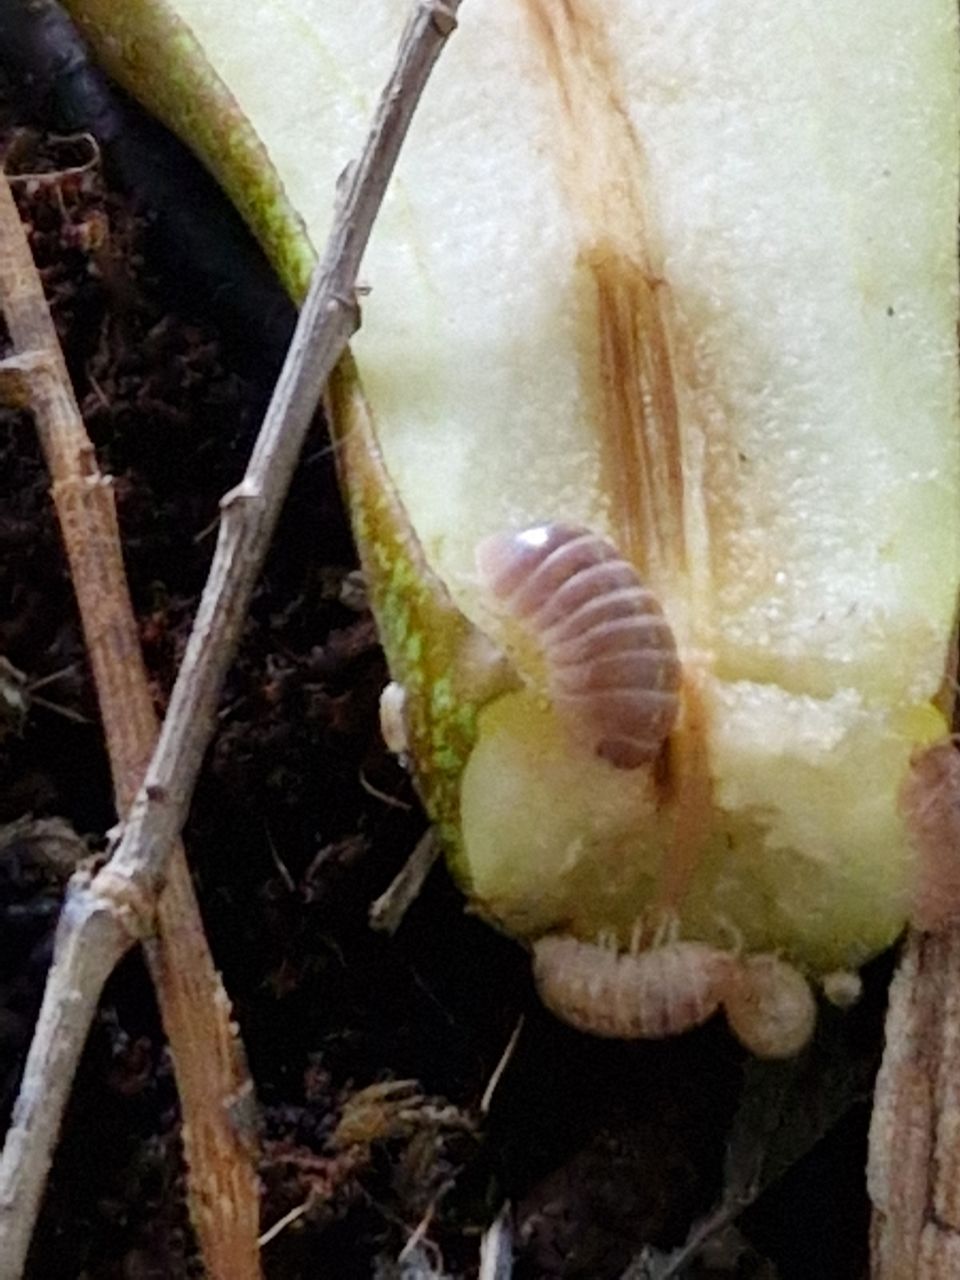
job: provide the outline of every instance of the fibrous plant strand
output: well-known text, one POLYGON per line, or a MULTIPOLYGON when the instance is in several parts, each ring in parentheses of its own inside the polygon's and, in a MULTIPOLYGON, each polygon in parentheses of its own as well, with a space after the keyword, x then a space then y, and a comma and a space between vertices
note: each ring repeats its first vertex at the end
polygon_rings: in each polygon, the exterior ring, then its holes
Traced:
POLYGON ((868 1164, 868 1187, 874 1211, 871 1234, 871 1276, 876 1280, 946 1280, 956 1275, 960 1253, 960 966, 960 930, 955 926, 937 934, 910 933, 891 987, 884 1055, 875 1093, 868 1164))
MULTIPOLYGON (((190 802, 203 756, 213 736, 218 699, 300 450, 325 382, 360 321, 354 290, 360 262, 409 123, 436 59, 455 26, 459 0, 419 0, 404 30, 395 64, 381 97, 362 155, 341 178, 330 238, 314 273, 294 337, 243 481, 223 499, 218 543, 191 637, 156 747, 129 810, 110 862, 93 880, 74 883, 65 907, 53 964, 12 1125, 0 1161, 0 1280, 17 1280, 22 1271, 70 1084, 104 983, 123 952, 151 931, 153 914, 190 802), (91 934, 103 937, 94 954, 86 945, 91 934)), ((230 1280, 243 1272, 222 1270, 211 1274, 230 1280)), ((11 269, 10 288, 19 289, 19 271, 11 269)), ((44 386, 61 380, 58 371, 40 380, 44 386)))
MULTIPOLYGON (((31 1056, 8 1141, 9 1156, 0 1165, 0 1275, 18 1275, 38 1209, 62 1109, 103 980, 141 934, 171 1050, 182 1109, 188 1204, 209 1273, 253 1280, 260 1274, 257 1246, 258 1198, 255 1145, 249 1129, 233 1123, 231 1100, 252 1093, 241 1049, 231 1022, 230 1007, 207 944, 182 845, 173 850, 167 886, 157 903, 133 903, 115 895, 110 878, 76 877, 61 919, 42 1029, 48 1037, 44 1054, 31 1056)), ((101 474, 76 401, 43 290, 7 180, 0 185, 0 298, 15 353, 6 364, 31 412, 46 461, 98 697, 111 768, 117 812, 122 816, 133 799, 159 732, 125 574, 110 478, 101 474)))

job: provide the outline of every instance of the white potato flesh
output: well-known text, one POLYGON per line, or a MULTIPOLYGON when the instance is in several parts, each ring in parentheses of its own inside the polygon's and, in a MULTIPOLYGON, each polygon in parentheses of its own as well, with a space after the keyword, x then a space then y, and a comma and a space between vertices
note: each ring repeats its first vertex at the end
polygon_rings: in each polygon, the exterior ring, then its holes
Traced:
MULTIPOLYGON (((469 0, 425 94, 363 267, 371 292, 354 350, 387 464, 431 560, 466 613, 495 631, 502 625, 478 589, 472 555, 482 536, 544 520, 583 523, 610 536, 651 580, 700 679, 712 817, 680 908, 684 927, 703 936, 731 927, 751 945, 782 947, 816 968, 856 961, 895 935, 909 902, 910 852, 896 798, 913 748, 942 734, 945 722, 930 706, 942 684, 960 583, 960 443, 957 370, 958 44, 955 0, 541 0, 469 0)), ((569 758, 534 690, 492 707, 464 782, 465 871, 475 894, 506 927, 532 933, 562 924, 585 937, 608 926, 624 934, 656 893, 673 837, 646 776, 569 758)), ((409 6, 408 0, 178 0, 177 6, 262 139, 317 247, 329 227, 336 175, 358 152, 409 6)))

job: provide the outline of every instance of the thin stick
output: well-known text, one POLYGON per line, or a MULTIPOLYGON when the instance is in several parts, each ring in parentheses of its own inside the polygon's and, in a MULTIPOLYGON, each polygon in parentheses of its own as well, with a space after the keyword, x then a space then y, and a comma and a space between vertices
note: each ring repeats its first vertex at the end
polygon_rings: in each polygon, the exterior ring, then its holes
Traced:
MULTIPOLYGON (((142 921, 164 881, 173 847, 185 820, 202 759, 216 726, 216 708, 225 675, 233 658, 252 590, 260 571, 299 452, 322 388, 360 320, 354 292, 360 261, 411 117, 437 57, 455 25, 459 0, 420 0, 403 34, 395 66, 382 95, 361 159, 342 177, 332 231, 323 258, 316 268, 292 343, 243 482, 224 498, 216 554, 156 748, 111 861, 88 889, 134 904, 128 919, 142 921)), ((16 1280, 20 1275, 75 1065, 107 973, 106 966, 88 976, 80 994, 73 974, 92 912, 71 911, 65 911, 65 932, 77 915, 72 948, 60 934, 12 1128, 0 1159, 0 1280, 16 1280), (70 1027, 57 1026, 57 1012, 67 994, 80 997, 70 1027), (73 1042, 65 1079, 61 1079, 66 1048, 51 1039, 54 1033, 73 1042)), ((130 936, 116 939, 114 950, 133 944, 130 936)))
POLYGON ((891 987, 884 1058, 877 1083, 870 1135, 868 1186, 874 1209, 872 1240, 872 1280, 950 1280, 960 1274, 960 927, 933 936, 911 932, 891 987))
POLYGON ((354 290, 361 258, 417 101, 444 42, 453 29, 459 0, 421 0, 404 32, 397 63, 383 94, 361 160, 342 175, 333 228, 323 257, 316 270, 281 374, 244 478, 224 499, 216 552, 156 749, 110 865, 117 874, 146 884, 163 876, 172 841, 183 825, 202 758, 215 729, 215 713, 223 680, 235 651, 252 590, 256 583, 304 438, 324 385, 360 321, 354 290))
POLYGON ((480 1115, 485 1115, 489 1113, 496 1090, 513 1057, 525 1024, 525 1015, 521 1014, 502 1054, 485 1088, 479 1104, 480 1115))
MULTIPOLYGON (((112 489, 100 472, 76 402, 43 290, 8 183, 0 176, 0 300, 17 355, 10 365, 20 375, 52 481, 52 488, 98 696, 111 767, 117 812, 123 815, 136 793, 159 732, 126 579, 112 489)), ((176 845, 169 880, 157 908, 156 934, 145 950, 172 1056, 182 1109, 188 1204, 209 1274, 253 1280, 260 1275, 257 1241, 259 1206, 255 1143, 229 1112, 234 1098, 253 1094, 230 1018, 230 1007, 207 945, 182 846, 176 845)), ((86 876, 73 887, 57 934, 58 973, 64 981, 45 1005, 41 1032, 49 1049, 43 1088, 32 1108, 26 1103, 35 1076, 27 1075, 11 1133, 11 1148, 30 1168, 31 1125, 38 1121, 50 1131, 47 1166, 57 1130, 44 1113, 66 1097, 102 984, 131 943, 149 927, 153 904, 125 902, 106 891, 110 881, 91 884, 86 876)), ((0 1275, 16 1275, 29 1240, 46 1169, 38 1166, 26 1211, 21 1189, 26 1184, 10 1159, 0 1169, 0 1275)))
POLYGON ((398 873, 384 892, 371 905, 368 918, 372 929, 392 935, 396 932, 410 907, 422 891, 424 884, 440 855, 440 849, 432 828, 428 828, 398 873))
POLYGON ((485 1232, 481 1242, 479 1280, 511 1280, 513 1272, 513 1238, 512 1213, 510 1205, 506 1203, 485 1232))
POLYGON ((305 1201, 292 1209, 285 1214, 261 1235, 259 1240, 260 1248, 264 1247, 281 1234, 290 1226, 310 1211, 310 1201, 305 1201))

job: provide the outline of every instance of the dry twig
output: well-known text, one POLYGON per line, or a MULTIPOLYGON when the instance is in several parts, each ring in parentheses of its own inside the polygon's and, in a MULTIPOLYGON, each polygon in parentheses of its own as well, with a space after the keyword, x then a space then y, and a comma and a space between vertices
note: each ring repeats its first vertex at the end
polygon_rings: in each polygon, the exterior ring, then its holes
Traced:
POLYGON ((432 828, 428 828, 401 869, 384 892, 371 905, 368 918, 372 929, 392 935, 397 931, 411 905, 419 896, 427 879, 441 852, 432 828))
POLYGON ((202 760, 216 725, 216 708, 224 678, 235 652, 247 607, 308 427, 324 384, 360 320, 354 292, 360 261, 414 109, 440 51, 455 26, 459 0, 420 0, 404 31, 395 67, 384 90, 361 159, 342 176, 330 239, 314 275, 287 358, 243 481, 224 498, 217 548, 186 653, 156 747, 109 864, 90 882, 74 882, 65 903, 52 967, 15 1114, 0 1162, 0 1280, 15 1280, 20 1276, 72 1077, 105 980, 122 954, 151 931, 154 904, 166 877, 171 853, 184 823, 202 760))
MULTIPOLYGON (((112 488, 100 472, 77 405, 42 288, 8 183, 0 177, 0 298, 16 354, 5 367, 23 380, 22 397, 30 404, 47 465, 98 696, 111 766, 117 811, 122 816, 135 795, 160 729, 151 698, 125 575, 112 488)), ((206 941, 182 846, 176 845, 167 885, 157 907, 156 929, 145 949, 174 1063, 183 1116, 183 1138, 188 1171, 188 1201, 209 1273, 253 1280, 260 1274, 257 1245, 258 1189, 252 1128, 236 1125, 228 1107, 233 1100, 252 1091, 230 1019, 230 1008, 206 941)), ((84 934, 81 972, 67 973, 60 995, 75 994, 57 1011, 57 1024, 95 1007, 98 989, 87 993, 91 971, 109 970, 135 938, 126 927, 134 921, 123 899, 115 900, 110 879, 84 885, 69 905, 69 917, 89 915, 97 921, 84 934)), ((10 1160, 0 1170, 0 1275, 15 1275, 29 1240, 43 1178, 32 1183, 32 1203, 24 1203, 22 1178, 10 1160)), ((57 1088, 67 1091, 74 1070, 76 1044, 58 1033, 49 1062, 58 1066, 57 1088)), ((16 1152, 24 1107, 19 1107, 14 1120, 11 1152, 16 1152)), ((40 1106, 50 1105, 46 1089, 37 1099, 40 1106)), ((153 914, 145 905, 140 925, 153 914)))
POLYGON ((877 1084, 871 1128, 868 1179, 874 1210, 872 1233, 872 1280, 950 1280, 960 1274, 960 928, 933 935, 910 933, 891 989, 884 1058, 877 1084))
POLYGON ((513 1233, 511 1208, 509 1204, 505 1204, 484 1234, 481 1244, 481 1253, 480 1268, 478 1280, 511 1280, 513 1272, 513 1233))

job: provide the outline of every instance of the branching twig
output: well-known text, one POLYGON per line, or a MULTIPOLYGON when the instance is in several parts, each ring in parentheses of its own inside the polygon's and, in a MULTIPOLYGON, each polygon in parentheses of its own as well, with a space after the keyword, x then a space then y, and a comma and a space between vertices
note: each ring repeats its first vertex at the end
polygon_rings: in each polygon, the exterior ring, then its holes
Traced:
POLYGON ((960 1274, 960 929, 955 927, 939 935, 909 934, 891 989, 884 1058, 877 1084, 871 1128, 868 1179, 874 1210, 872 1234, 872 1275, 875 1280, 948 1280, 960 1274))
MULTIPOLYGON (((159 732, 125 575, 112 489, 100 472, 72 390, 42 286, 7 181, 0 176, 0 300, 16 353, 4 366, 31 410, 48 468, 100 706, 112 772, 117 811, 122 816, 133 799, 159 732)), ((176 846, 167 887, 157 906, 156 932, 145 951, 172 1054, 182 1110, 189 1204, 209 1273, 253 1280, 260 1274, 257 1244, 259 1197, 251 1131, 235 1124, 229 1104, 252 1093, 230 1019, 230 1007, 208 948, 182 847, 176 846), (207 1206, 223 1206, 212 1215, 207 1206)), ((45 1074, 38 1077, 36 1057, 28 1070, 11 1133, 9 1155, 0 1168, 0 1275, 19 1274, 57 1129, 57 1108, 66 1097, 102 983, 152 917, 153 905, 116 898, 107 880, 92 883, 85 876, 70 892, 58 938, 58 959, 44 1009, 45 1074)))
POLYGON ((360 320, 354 292, 358 267, 409 122, 431 69, 455 23, 459 0, 421 0, 403 34, 395 68, 382 95, 361 159, 342 177, 331 236, 315 274, 280 378, 243 482, 224 498, 216 553, 160 737, 110 863, 89 886, 77 885, 68 902, 12 1128, 0 1160, 0 1279, 19 1277, 74 1068, 104 981, 114 962, 149 925, 151 907, 166 877, 171 852, 186 817, 200 765, 215 728, 215 712, 225 674, 233 658, 247 608, 309 423, 325 382, 360 320), (84 974, 82 990, 75 977, 90 931, 106 932, 111 955, 84 974), (61 996, 65 991, 76 997, 65 1017, 61 996), (106 904, 109 929, 98 923, 106 904), (125 914, 113 908, 118 901, 129 907, 125 914))

